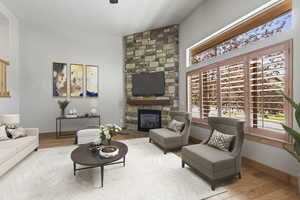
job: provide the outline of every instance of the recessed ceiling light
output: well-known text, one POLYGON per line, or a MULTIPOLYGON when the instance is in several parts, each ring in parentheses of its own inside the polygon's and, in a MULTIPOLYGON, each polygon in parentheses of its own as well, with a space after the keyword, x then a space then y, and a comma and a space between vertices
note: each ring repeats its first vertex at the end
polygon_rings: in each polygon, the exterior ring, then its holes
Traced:
POLYGON ((118 2, 118 0, 110 0, 110 3, 113 4, 117 4, 118 2))

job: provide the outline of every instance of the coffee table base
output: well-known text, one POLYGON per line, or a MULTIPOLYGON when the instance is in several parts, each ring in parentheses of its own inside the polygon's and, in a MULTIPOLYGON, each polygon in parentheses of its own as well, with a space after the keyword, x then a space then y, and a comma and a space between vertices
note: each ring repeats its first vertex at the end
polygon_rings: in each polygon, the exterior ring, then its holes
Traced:
POLYGON ((73 164, 74 176, 76 176, 76 171, 84 170, 88 169, 97 168, 99 167, 101 171, 101 188, 103 188, 104 172, 104 166, 106 166, 118 164, 123 164, 124 168, 126 164, 125 162, 126 160, 126 156, 124 156, 123 159, 123 161, 116 162, 110 163, 103 165, 98 166, 86 167, 80 168, 76 168, 76 164, 74 161, 73 164))

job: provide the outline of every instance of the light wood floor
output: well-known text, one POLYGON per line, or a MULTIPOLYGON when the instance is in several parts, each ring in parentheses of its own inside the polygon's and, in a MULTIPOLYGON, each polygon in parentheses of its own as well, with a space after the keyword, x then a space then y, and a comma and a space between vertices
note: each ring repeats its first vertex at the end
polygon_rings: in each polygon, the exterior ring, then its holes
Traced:
MULTIPOLYGON (((297 189, 277 179, 262 172, 257 169, 247 165, 243 165, 242 170, 242 179, 235 179, 231 180, 226 184, 228 187, 228 192, 227 192, 208 199, 211 200, 300 200, 300 195, 297 194, 297 189)), ((74 136, 65 137, 65 138, 56 139, 54 134, 40 134, 40 148, 45 148, 61 146, 66 146, 74 144, 74 136)), ((136 138, 140 138, 140 136, 118 135, 113 138, 115 139, 122 140, 136 138)), ((181 152, 174 152, 176 155, 181 156, 181 152)))

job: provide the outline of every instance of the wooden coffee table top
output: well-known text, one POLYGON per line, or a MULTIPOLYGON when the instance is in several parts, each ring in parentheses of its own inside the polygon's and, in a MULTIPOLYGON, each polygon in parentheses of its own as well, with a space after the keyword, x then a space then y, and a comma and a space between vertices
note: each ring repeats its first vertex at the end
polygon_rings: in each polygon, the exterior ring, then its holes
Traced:
POLYGON ((86 166, 99 166, 114 162, 122 158, 127 154, 128 150, 128 148, 126 144, 116 141, 112 141, 110 145, 115 146, 119 148, 119 153, 117 156, 109 158, 105 158, 100 156, 98 151, 94 152, 93 152, 88 149, 89 145, 90 144, 85 144, 81 145, 77 148, 71 153, 71 158, 74 163, 86 166))

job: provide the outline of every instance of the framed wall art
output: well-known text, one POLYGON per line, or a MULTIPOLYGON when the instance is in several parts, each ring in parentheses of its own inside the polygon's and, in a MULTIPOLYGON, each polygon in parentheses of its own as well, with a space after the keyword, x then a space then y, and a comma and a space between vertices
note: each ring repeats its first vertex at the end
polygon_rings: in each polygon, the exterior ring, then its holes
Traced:
POLYGON ((53 63, 52 78, 53 76, 53 97, 67 97, 68 93, 68 77, 67 72, 68 72, 66 63, 53 63))
POLYGON ((98 70, 98 66, 94 65, 86 65, 86 96, 89 97, 98 97, 99 95, 99 91, 98 76, 99 78, 98 70))
POLYGON ((70 67, 70 96, 73 97, 83 97, 84 93, 84 65, 80 64, 71 64, 70 67))

